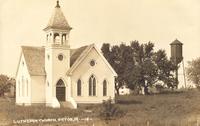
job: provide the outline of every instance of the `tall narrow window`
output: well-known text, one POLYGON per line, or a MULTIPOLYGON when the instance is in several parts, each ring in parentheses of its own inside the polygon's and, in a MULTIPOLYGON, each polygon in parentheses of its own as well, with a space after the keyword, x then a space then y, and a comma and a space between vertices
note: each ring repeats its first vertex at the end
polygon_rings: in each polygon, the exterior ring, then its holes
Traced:
POLYGON ((93 78, 93 96, 96 96, 96 80, 97 79, 93 78))
POLYGON ((89 96, 96 96, 96 80, 94 76, 92 75, 89 79, 89 96))
POLYGON ((80 78, 77 82, 77 96, 81 96, 81 81, 80 78))
POLYGON ((89 96, 92 96, 92 78, 90 76, 89 83, 89 96))
POLYGON ((21 83, 20 85, 20 80, 18 80, 18 95, 19 97, 21 93, 20 92, 21 90, 20 89, 21 83))
POLYGON ((56 44, 60 44, 60 41, 61 39, 58 33, 55 33, 54 36, 54 43, 56 44))
POLYGON ((28 80, 27 78, 26 83, 26 96, 28 96, 28 90, 29 86, 27 85, 29 85, 28 80))
POLYGON ((105 79, 103 82, 103 96, 107 96, 107 81, 105 79))
POLYGON ((24 94, 25 87, 24 89, 25 85, 24 80, 24 76, 22 76, 22 96, 24 97, 25 92, 24 94))

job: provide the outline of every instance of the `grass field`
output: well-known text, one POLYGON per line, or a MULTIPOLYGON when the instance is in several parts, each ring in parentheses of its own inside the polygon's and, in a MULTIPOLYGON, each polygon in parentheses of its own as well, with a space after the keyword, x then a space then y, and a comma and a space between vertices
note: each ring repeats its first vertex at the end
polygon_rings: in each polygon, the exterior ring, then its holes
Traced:
MULTIPOLYGON (((52 123, 32 124, 35 125, 50 125, 67 126, 71 125, 75 126, 80 125, 84 126, 89 125, 93 125, 93 122, 97 126, 109 125, 110 126, 118 126, 120 123, 120 126, 193 126, 193 125, 197 126, 198 118, 200 119, 200 92, 195 90, 189 90, 187 91, 181 91, 172 93, 164 94, 160 94, 145 96, 121 96, 116 98, 116 104, 120 109, 126 113, 124 117, 114 120, 112 120, 106 124, 98 119, 98 112, 101 105, 97 105, 81 106, 78 110, 73 110, 65 108, 57 109, 39 106, 34 106, 28 107, 16 106, 13 99, 0 98, 0 125, 13 125, 12 122, 13 120, 32 119, 44 119, 51 118, 74 117, 83 117, 81 118, 89 117, 95 120, 85 123, 52 123), (93 112, 85 112, 84 109, 89 109, 93 112)), ((25 125, 30 125, 29 123, 25 125)))

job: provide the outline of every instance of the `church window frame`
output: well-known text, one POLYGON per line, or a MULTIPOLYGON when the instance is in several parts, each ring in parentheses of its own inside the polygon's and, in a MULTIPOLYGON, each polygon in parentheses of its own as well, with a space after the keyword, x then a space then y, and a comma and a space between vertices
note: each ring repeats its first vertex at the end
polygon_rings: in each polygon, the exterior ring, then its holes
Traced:
POLYGON ((61 40, 59 33, 54 33, 54 42, 55 44, 59 44, 61 40))
POLYGON ((82 94, 82 83, 81 79, 78 79, 77 84, 77 96, 81 96, 82 94))
POLYGON ((108 85, 108 82, 105 78, 103 81, 103 96, 107 96, 108 92, 107 91, 108 87, 107 89, 108 85))
POLYGON ((47 34, 46 39, 47 43, 49 40, 49 35, 47 34))
POLYGON ((96 61, 93 59, 91 60, 90 61, 90 66, 92 66, 92 67, 96 65, 96 61))
POLYGON ((88 90, 89 92, 89 96, 97 96, 97 89, 96 91, 97 84, 97 80, 95 76, 93 75, 91 75, 89 79, 89 86, 88 84, 89 88, 89 90, 88 90))
POLYGON ((28 93, 29 89, 29 82, 27 78, 26 81, 26 96, 30 96, 28 95, 29 91, 28 93))
POLYGON ((62 35, 62 39, 61 44, 63 44, 61 45, 66 44, 66 35, 68 34, 65 33, 63 34, 62 35))
POLYGON ((62 54, 58 54, 58 59, 59 61, 63 61, 64 57, 64 55, 62 54))
POLYGON ((47 55, 47 59, 49 60, 50 59, 50 55, 48 53, 47 55))
POLYGON ((24 76, 22 76, 22 95, 20 96, 24 97, 25 95, 25 87, 24 76))

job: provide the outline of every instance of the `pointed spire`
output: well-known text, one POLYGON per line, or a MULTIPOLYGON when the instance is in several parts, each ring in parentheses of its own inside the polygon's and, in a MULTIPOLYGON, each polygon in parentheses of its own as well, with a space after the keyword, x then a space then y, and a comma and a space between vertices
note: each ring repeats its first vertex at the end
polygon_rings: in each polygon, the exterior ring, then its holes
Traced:
POLYGON ((59 1, 60 0, 57 0, 57 3, 56 8, 60 8, 59 1))
POLYGON ((70 30, 72 29, 69 25, 61 9, 59 4, 59 0, 57 0, 57 4, 56 7, 55 7, 51 17, 47 26, 44 30, 47 30, 51 28, 52 29, 59 29, 66 30, 70 30))

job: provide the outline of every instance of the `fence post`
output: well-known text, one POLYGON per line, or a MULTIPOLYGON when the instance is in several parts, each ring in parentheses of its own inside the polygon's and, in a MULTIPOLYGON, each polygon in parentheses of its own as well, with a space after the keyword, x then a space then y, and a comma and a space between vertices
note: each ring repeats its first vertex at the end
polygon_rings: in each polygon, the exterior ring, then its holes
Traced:
POLYGON ((149 121, 147 121, 147 126, 149 126, 149 121))

